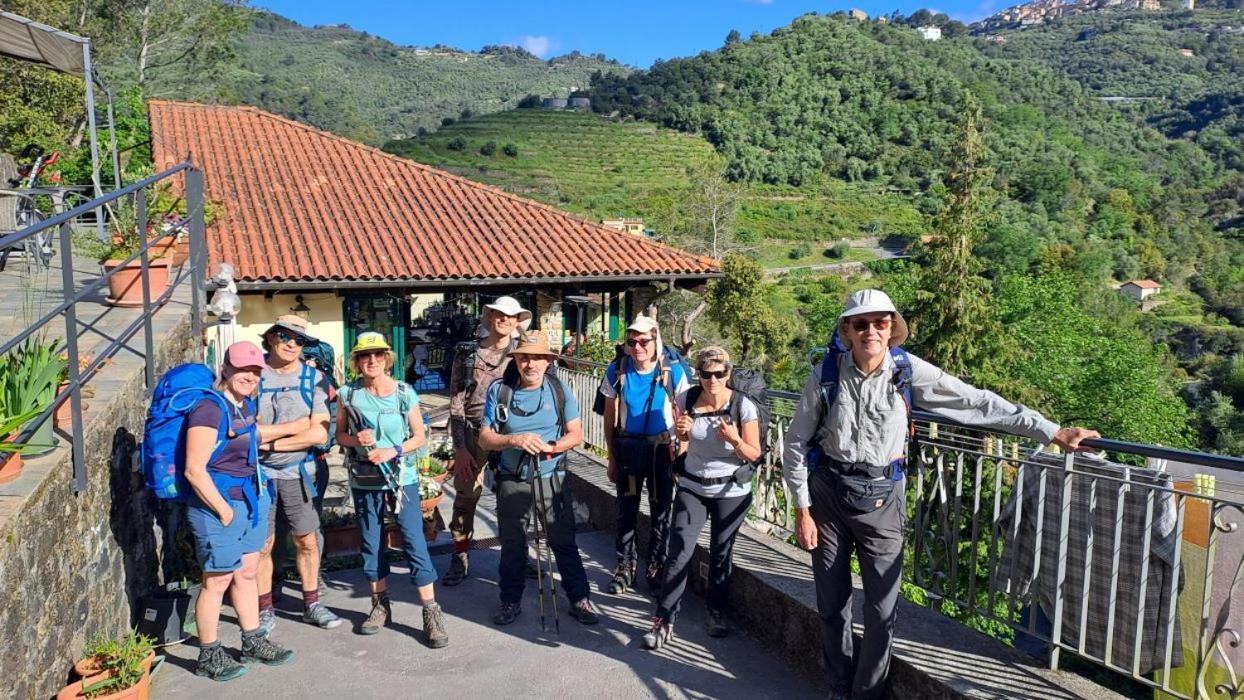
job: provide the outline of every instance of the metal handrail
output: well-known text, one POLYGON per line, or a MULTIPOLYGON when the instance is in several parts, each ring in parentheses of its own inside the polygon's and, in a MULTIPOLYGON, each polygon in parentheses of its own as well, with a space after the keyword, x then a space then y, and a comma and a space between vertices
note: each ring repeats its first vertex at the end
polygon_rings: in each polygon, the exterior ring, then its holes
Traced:
POLYGON ((156 310, 170 299, 174 291, 188 280, 191 286, 191 334, 197 338, 202 334, 206 302, 206 265, 203 173, 186 161, 149 177, 16 232, 0 238, 0 249, 17 244, 45 230, 59 229, 63 300, 53 310, 0 345, 0 355, 10 351, 45 327, 59 314, 65 317, 65 352, 68 357, 68 388, 52 400, 51 404, 23 428, 16 440, 21 445, 67 400, 71 403, 72 425, 70 432, 75 492, 87 488, 81 390, 104 363, 117 354, 141 328, 144 332, 145 379, 148 392, 155 387, 155 347, 152 318, 156 310), (138 250, 79 290, 75 289, 71 224, 77 218, 92 211, 99 212, 109 203, 130 195, 135 198, 136 226, 140 240, 138 250), (143 302, 141 314, 113 337, 84 369, 78 366, 78 326, 77 305, 98 291, 117 271, 139 260, 143 302), (178 225, 149 237, 147 233, 147 188, 185 171, 185 189, 188 215, 178 225), (184 229, 189 232, 190 258, 163 293, 153 299, 150 285, 150 249, 154 243, 177 235, 184 229))

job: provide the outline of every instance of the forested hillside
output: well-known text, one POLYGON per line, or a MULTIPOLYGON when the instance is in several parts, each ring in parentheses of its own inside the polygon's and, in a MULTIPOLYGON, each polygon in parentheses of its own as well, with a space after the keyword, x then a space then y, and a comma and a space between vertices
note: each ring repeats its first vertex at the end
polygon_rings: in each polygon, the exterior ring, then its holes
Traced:
POLYGON ((1192 139, 1219 163, 1231 169, 1244 170, 1244 50, 1244 11, 1218 11, 1199 9, 1195 12, 1106 12, 1069 18, 1022 31, 1005 34, 1005 42, 982 38, 976 44, 984 55, 1017 63, 1047 65, 1101 97, 1118 98, 1116 108, 1137 114, 1172 138, 1192 139))
POLYGON ((209 82, 185 71, 169 71, 153 83, 149 92, 154 96, 183 96, 190 99, 214 99, 258 106, 346 136, 374 144, 439 127, 444 119, 459 119, 463 113, 485 113, 513 107, 524 94, 565 97, 575 89, 586 87, 593 71, 626 74, 631 70, 599 55, 589 56, 574 53, 545 61, 519 48, 494 46, 477 53, 440 46, 429 48, 406 47, 342 26, 308 28, 269 12, 247 11, 249 25, 235 43, 236 60, 209 82))
MULTIPOLYGON (((978 333, 981 361, 963 369, 985 384, 1038 393, 1030 401, 1051 411, 1108 424, 1124 417, 1066 411, 1097 384, 1157 388, 1160 394, 1132 400, 1131 408, 1166 406, 1183 377, 1205 378, 1187 393, 1203 442, 1226 450, 1244 435, 1244 421, 1222 389, 1230 355, 1244 351, 1244 322, 1244 244, 1239 240, 1244 181, 1231 160, 1182 135, 1161 132, 1134 113, 1100 101, 1098 93, 1047 61, 1002 58, 1016 34, 999 47, 970 37, 929 43, 908 27, 809 14, 768 35, 730 36, 719 50, 657 64, 651 70, 626 77, 600 76, 593 81, 593 105, 599 112, 643 119, 705 136, 727 160, 730 175, 742 181, 798 185, 825 180, 866 183, 910 193, 936 237, 949 200, 947 172, 955 166, 962 116, 980 107, 983 144, 977 168, 989 174, 976 196, 981 211, 965 243, 977 253, 993 302, 977 309, 1006 324, 993 327, 1008 338, 1028 324, 1054 336, 1005 349, 978 333), (1072 392, 1066 383, 1077 365, 1107 347, 1131 353, 1144 336, 1168 342, 1182 360, 1178 370, 1160 355, 1131 357, 1128 370, 1112 376, 1097 374, 1072 392), (1167 284, 1167 305, 1143 314, 1120 303, 1112 285, 1142 276, 1167 284), (1036 350, 1047 341, 1071 343, 1080 354, 1050 353, 1036 350), (1081 330, 1043 317, 1044 312, 1081 318, 1081 330)), ((916 269, 890 270, 885 281, 902 297, 937 300, 939 280, 916 269)), ((1170 441, 1186 418, 1152 415, 1113 424, 1114 431, 1170 441)), ((815 337, 818 315, 826 309, 805 282, 785 304, 815 337)), ((1244 64, 1230 53, 1219 58, 1227 71, 1244 64)), ((916 346, 936 356, 945 348, 920 345, 916 346)))

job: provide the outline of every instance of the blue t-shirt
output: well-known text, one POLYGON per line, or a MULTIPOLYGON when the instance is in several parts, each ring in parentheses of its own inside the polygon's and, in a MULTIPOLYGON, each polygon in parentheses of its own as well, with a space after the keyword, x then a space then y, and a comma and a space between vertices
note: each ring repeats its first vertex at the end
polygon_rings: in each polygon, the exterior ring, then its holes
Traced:
MULTIPOLYGON (((481 425, 501 434, 536 433, 547 442, 552 442, 561 437, 560 421, 557 415, 553 391, 547 379, 540 388, 527 390, 515 388, 512 395, 511 405, 502 414, 509 414, 505 422, 498 422, 498 395, 502 383, 499 379, 491 384, 486 393, 481 425)), ((516 448, 501 450, 501 463, 498 469, 507 474, 517 474, 525 478, 530 475, 518 471, 528 457, 524 451, 516 448)), ((563 409, 566 424, 580 418, 579 409, 573 394, 566 391, 563 409)), ((561 458, 560 454, 548 459, 542 459, 540 465, 540 476, 552 474, 561 458)))
MULTIPOLYGON (((631 435, 657 435, 672 430, 674 423, 672 403, 665 387, 665 383, 657 373, 658 365, 642 375, 635 370, 634 363, 628 359, 623 362, 625 375, 622 390, 623 410, 626 418, 623 431, 631 435), (650 393, 653 399, 649 405, 650 393)), ((687 390, 690 386, 682 363, 674 363, 669 366, 670 373, 669 382, 673 388, 675 396, 687 390)), ((608 401, 616 397, 617 363, 611 363, 607 368, 599 390, 608 401)))

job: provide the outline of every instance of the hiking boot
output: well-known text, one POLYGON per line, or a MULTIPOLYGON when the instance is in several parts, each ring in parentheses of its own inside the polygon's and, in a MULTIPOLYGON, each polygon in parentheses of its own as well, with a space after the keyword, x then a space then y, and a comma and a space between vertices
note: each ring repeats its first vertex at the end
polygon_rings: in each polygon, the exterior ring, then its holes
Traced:
POLYGON ((710 637, 719 638, 729 636, 730 628, 725 616, 724 612, 710 608, 707 609, 706 624, 706 629, 707 633, 710 637))
POLYGON ((652 626, 649 632, 643 635, 641 642, 642 648, 649 650, 658 650, 672 639, 672 624, 668 619, 657 617, 653 617, 652 626))
POLYGON ((650 564, 646 567, 645 576, 647 586, 651 595, 656 596, 660 595, 664 581, 664 577, 665 569, 664 565, 659 563, 655 564, 650 564))
POLYGON ((218 643, 212 646, 201 647, 195 671, 196 675, 207 677, 216 681, 227 681, 244 675, 248 669, 242 664, 233 659, 218 643))
POLYGON ((387 626, 391 621, 391 604, 387 592, 371 594, 372 608, 368 616, 361 625, 359 632, 365 635, 370 635, 378 633, 382 627, 387 626))
POLYGON ((493 617, 493 621, 495 625, 502 626, 513 623, 521 613, 521 606, 517 603, 502 603, 493 617))
POLYGON ((618 594, 626 592, 633 584, 635 577, 635 568, 633 564, 619 564, 615 569, 613 576, 607 586, 607 591, 611 594, 618 594))
POLYGON ((334 629, 342 624, 342 619, 326 607, 323 603, 315 602, 305 609, 303 613, 303 621, 309 623, 314 624, 323 629, 334 629))
POLYGON ((596 625, 599 621, 599 611, 586 597, 578 601, 571 603, 568 614, 582 624, 587 625, 596 625))
POLYGON ((460 584, 468 577, 469 565, 469 559, 467 553, 455 553, 451 559, 449 569, 443 577, 441 581, 442 585, 452 587, 460 584))
POLYGON ((242 641, 242 663, 256 662, 271 666, 278 666, 290 662, 294 657, 295 653, 273 642, 263 635, 257 634, 243 634, 242 641))
POLYGON ((445 647, 448 643, 448 637, 443 625, 443 611, 437 602, 423 605, 423 629, 427 645, 433 649, 445 647))
POLYGON ((259 616, 259 631, 266 636, 270 635, 276 624, 277 619, 273 608, 260 609, 259 616))

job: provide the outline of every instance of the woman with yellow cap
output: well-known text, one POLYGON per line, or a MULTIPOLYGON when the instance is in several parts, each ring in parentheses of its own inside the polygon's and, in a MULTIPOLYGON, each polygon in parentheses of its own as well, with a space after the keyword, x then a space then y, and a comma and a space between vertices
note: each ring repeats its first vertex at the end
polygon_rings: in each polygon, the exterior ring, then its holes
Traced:
POLYGON ((345 448, 357 523, 361 534, 361 551, 372 597, 372 610, 358 632, 372 635, 391 622, 391 607, 385 580, 389 571, 383 540, 385 509, 392 510, 402 535, 414 585, 418 588, 423 608, 425 644, 435 649, 448 645, 440 606, 436 603, 433 584, 437 578, 424 535, 419 503, 419 471, 413 455, 427 444, 418 398, 413 388, 391 376, 395 355, 383 335, 376 332, 361 333, 351 351, 350 362, 357 379, 340 388, 336 435, 337 442, 345 448))

